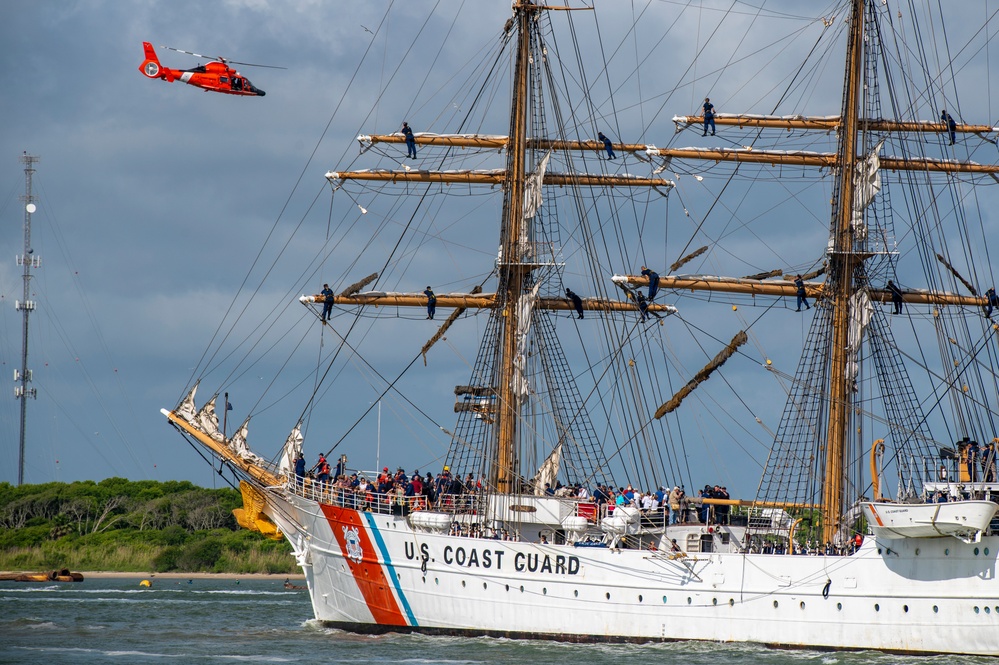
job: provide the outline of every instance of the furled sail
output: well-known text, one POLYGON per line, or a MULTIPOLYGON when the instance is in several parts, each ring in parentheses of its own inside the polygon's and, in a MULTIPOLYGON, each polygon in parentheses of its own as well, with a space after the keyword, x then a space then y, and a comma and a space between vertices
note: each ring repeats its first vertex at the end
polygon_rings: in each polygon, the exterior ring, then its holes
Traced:
POLYGON ((208 435, 213 439, 220 442, 224 440, 224 435, 219 431, 218 417, 215 409, 217 394, 200 409, 196 415, 194 424, 203 432, 208 435))
POLYGON ((518 395, 522 397, 529 396, 530 386, 526 375, 528 338, 532 322, 532 312, 537 299, 541 284, 537 283, 530 292, 522 295, 517 302, 518 313, 517 346, 517 353, 514 363, 513 390, 518 395))
POLYGON ((879 154, 885 140, 881 140, 871 151, 865 159, 857 164, 854 176, 855 189, 851 222, 855 239, 859 241, 865 240, 867 236, 867 227, 864 221, 864 210, 871 204, 881 188, 880 161, 879 154))
POLYGON ((266 462, 261 457, 250 450, 247 443, 249 416, 233 436, 229 440, 228 445, 234 451, 236 455, 244 460, 259 463, 266 462))
POLYGON ((864 331, 870 322, 873 315, 873 305, 866 291, 859 291, 850 298, 850 318, 847 351, 846 376, 847 383, 852 386, 856 380, 859 370, 858 355, 863 338, 864 331))
POLYGON ((543 203, 542 191, 545 174, 552 152, 548 150, 540 162, 535 172, 528 177, 525 184, 524 207, 524 218, 529 219, 533 218, 543 203))
POLYGON ((294 461, 302 451, 304 439, 300 429, 301 423, 298 423, 290 433, 283 447, 279 465, 280 471, 289 475, 293 472, 294 466, 294 461))
POLYGON ((545 484, 553 486, 556 481, 560 466, 563 443, 560 441, 539 468, 539 469, 533 480, 535 496, 543 496, 545 493, 545 484))
POLYGON ((176 408, 176 413, 185 420, 189 422, 194 422, 197 410, 194 402, 196 393, 200 382, 196 382, 188 394, 176 408))

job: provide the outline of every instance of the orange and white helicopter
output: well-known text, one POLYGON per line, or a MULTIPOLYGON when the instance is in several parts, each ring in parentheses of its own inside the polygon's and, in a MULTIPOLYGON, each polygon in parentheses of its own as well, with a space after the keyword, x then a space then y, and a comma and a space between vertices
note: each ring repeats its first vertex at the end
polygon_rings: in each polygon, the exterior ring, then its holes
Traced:
POLYGON ((286 68, 267 65, 258 65, 233 61, 220 57, 210 57, 166 46, 164 48, 210 60, 207 64, 184 70, 172 69, 162 66, 151 43, 143 42, 145 59, 138 69, 150 79, 160 79, 171 82, 178 80, 208 91, 244 96, 264 96, 265 92, 255 86, 245 77, 229 66, 229 64, 280 69, 286 68))

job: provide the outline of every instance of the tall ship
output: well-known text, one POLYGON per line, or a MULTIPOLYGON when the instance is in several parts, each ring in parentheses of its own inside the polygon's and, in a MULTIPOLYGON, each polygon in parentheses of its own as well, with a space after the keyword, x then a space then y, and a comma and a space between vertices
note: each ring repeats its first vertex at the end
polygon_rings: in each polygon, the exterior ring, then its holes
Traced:
MULTIPOLYGON (((280 238, 278 254, 261 253, 174 409, 162 411, 172 426, 243 489, 242 525, 288 540, 306 579, 316 620, 342 630, 599 641, 707 640, 799 647, 993 655, 999 653, 999 529, 995 456, 999 397, 999 302, 990 286, 988 212, 998 178, 996 128, 983 119, 964 120, 955 83, 988 43, 988 16, 976 40, 947 42, 944 28, 967 19, 895 2, 843 0, 813 19, 747 9, 737 20, 794 19, 815 28, 807 58, 776 77, 750 76, 738 86, 774 85, 772 112, 737 113, 692 90, 722 75, 702 73, 680 91, 645 90, 640 77, 611 81, 620 48, 599 27, 624 21, 618 9, 513 0, 511 15, 464 63, 440 53, 401 68, 417 86, 424 67, 454 64, 464 77, 428 132, 413 123, 357 136, 360 149, 325 174, 330 219, 280 238), (385 405, 400 422, 383 450, 410 452, 382 467, 381 439, 358 427, 385 405), (842 92, 830 96, 819 75, 843 62, 842 92), (808 115, 814 97, 839 101, 839 114, 808 115), (255 271, 288 280, 271 290, 255 271), (748 498, 725 488, 747 477, 748 498), (230 400, 248 415, 232 426, 230 400), (246 318, 256 317, 248 337, 236 334, 246 318), (953 55, 943 65, 929 41, 953 55), (307 444, 311 453, 305 469, 296 460, 307 444), (682 95, 686 109, 664 110, 682 95), (328 461, 309 471, 318 450, 328 461)), ((634 29, 657 46, 665 38, 632 14, 634 29)), ((768 46, 775 67, 785 43, 774 34, 768 46)), ((687 68, 679 48, 665 66, 687 68)), ((981 105, 965 104, 969 117, 987 112, 981 105)))

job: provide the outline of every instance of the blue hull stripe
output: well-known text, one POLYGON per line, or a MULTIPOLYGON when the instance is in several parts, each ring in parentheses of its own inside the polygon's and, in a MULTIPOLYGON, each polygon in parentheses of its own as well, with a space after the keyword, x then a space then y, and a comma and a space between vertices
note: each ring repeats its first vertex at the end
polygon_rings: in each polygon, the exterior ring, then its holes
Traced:
POLYGON ((383 539, 375 524, 375 515, 368 512, 361 512, 369 523, 369 531, 374 538, 375 543, 379 549, 393 585, 406 615, 411 626, 418 626, 417 622, 408 601, 401 588, 400 582, 383 539))

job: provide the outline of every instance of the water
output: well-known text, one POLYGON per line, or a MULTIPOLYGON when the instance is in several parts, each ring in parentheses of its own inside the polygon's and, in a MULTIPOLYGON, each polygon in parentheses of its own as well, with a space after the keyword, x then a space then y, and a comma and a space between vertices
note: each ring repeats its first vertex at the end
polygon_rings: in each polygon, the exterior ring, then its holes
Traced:
POLYGON ((153 588, 140 588, 140 578, 91 579, 75 584, 46 585, 0 582, 0 663, 36 664, 227 663, 401 663, 419 665, 482 665, 522 663, 550 665, 608 665, 662 663, 673 665, 865 665, 993 663, 992 659, 941 657, 904 657, 865 652, 781 651, 746 645, 691 643, 632 645, 585 645, 484 638, 463 638, 410 635, 363 636, 324 628, 313 622, 307 592, 283 590, 283 579, 183 580, 155 578, 153 588))

